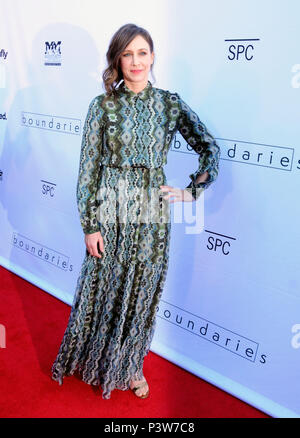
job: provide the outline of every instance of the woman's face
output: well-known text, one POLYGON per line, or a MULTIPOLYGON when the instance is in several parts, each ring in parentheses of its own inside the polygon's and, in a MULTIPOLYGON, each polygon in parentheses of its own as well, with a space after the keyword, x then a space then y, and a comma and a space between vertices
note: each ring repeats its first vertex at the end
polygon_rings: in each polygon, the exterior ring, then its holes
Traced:
POLYGON ((148 81, 148 77, 151 66, 154 60, 154 53, 151 54, 150 47, 148 43, 141 35, 137 35, 128 45, 125 50, 121 53, 120 64, 121 69, 123 73, 124 80, 131 82, 138 83, 140 82, 144 84, 148 81))

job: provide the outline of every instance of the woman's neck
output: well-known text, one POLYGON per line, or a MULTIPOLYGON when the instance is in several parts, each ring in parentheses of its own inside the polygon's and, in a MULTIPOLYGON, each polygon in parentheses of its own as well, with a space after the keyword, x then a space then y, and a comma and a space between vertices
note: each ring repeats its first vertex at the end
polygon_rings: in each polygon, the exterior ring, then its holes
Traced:
POLYGON ((140 82, 131 82, 124 79, 125 84, 129 89, 135 93, 139 93, 141 91, 146 87, 148 83, 148 78, 146 81, 140 82))

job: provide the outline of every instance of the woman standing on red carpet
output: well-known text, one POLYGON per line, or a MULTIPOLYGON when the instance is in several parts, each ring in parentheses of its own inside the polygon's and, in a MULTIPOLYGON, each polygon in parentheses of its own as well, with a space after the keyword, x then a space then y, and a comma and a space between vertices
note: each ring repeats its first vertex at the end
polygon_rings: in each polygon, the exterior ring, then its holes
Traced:
POLYGON ((143 374, 143 363, 150 347, 156 324, 156 312, 163 289, 168 267, 171 224, 170 219, 170 202, 189 202, 197 199, 203 191, 217 178, 220 153, 220 148, 199 118, 177 93, 153 87, 148 77, 154 63, 154 51, 152 38, 146 30, 133 24, 126 24, 119 29, 112 38, 106 55, 108 64, 103 77, 106 92, 95 97, 90 103, 83 130, 77 190, 78 210, 87 248, 79 276, 69 319, 57 357, 52 366, 52 378, 62 384, 64 376, 72 375, 77 369, 85 383, 102 386, 102 398, 109 399, 113 389, 123 390, 132 389, 138 397, 145 398, 149 393, 149 386, 143 374), (178 130, 198 155, 198 168, 190 176, 191 182, 184 190, 168 186, 163 167, 174 136, 178 130))

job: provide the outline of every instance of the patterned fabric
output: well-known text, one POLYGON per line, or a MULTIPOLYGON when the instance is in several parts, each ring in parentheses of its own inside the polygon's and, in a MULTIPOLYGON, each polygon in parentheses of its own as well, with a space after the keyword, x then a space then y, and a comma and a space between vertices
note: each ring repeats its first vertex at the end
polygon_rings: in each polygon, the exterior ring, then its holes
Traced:
POLYGON ((77 188, 77 198, 80 221, 85 235, 100 231, 104 244, 103 258, 92 257, 87 250, 79 274, 69 320, 55 361, 52 366, 52 378, 62 384, 64 376, 72 375, 77 370, 84 382, 102 387, 102 399, 109 399, 113 389, 127 390, 131 380, 141 380, 143 376, 143 361, 149 351, 156 324, 156 314, 166 278, 168 266, 171 224, 169 201, 164 199, 160 186, 168 184, 163 168, 167 161, 167 155, 175 134, 178 130, 199 156, 197 170, 190 175, 191 181, 187 188, 195 198, 217 178, 220 150, 214 139, 195 113, 182 100, 178 94, 156 88, 149 82, 139 94, 131 91, 124 82, 118 87, 116 100, 103 94, 96 97, 90 103, 83 130, 77 188), (196 184, 196 177, 207 170, 209 175, 205 182, 196 184))

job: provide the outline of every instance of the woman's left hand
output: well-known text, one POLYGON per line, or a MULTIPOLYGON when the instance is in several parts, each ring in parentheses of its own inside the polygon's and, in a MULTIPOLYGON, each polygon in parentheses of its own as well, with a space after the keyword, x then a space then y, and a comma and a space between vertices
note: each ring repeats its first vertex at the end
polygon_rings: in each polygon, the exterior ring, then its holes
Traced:
POLYGON ((165 185, 160 186, 162 192, 171 192, 163 197, 163 199, 168 200, 169 198, 169 202, 172 203, 181 201, 184 202, 191 202, 195 201, 190 192, 184 189, 177 188, 167 185, 165 185))

